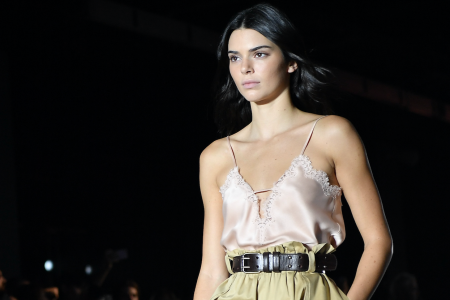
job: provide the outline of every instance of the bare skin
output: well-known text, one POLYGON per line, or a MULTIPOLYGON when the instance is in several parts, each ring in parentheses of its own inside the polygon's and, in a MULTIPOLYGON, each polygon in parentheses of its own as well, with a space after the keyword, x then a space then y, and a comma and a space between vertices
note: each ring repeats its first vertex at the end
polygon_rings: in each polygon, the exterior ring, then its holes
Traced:
MULTIPOLYGON (((289 167, 293 159, 299 155, 313 123, 320 116, 298 110, 292 104, 289 93, 289 75, 297 69, 296 63, 285 62, 279 47, 257 32, 250 29, 240 29, 233 32, 229 40, 230 73, 240 92, 251 103, 252 115, 252 122, 242 130, 230 137, 241 175, 254 190, 270 188, 289 167), (247 80, 253 80, 253 84, 245 84, 247 80)), ((312 162, 314 168, 327 173, 331 184, 338 185, 342 188, 364 242, 365 248, 360 261, 353 284, 347 295, 351 300, 361 300, 370 298, 386 269, 392 254, 392 240, 384 214, 379 194, 372 176, 363 145, 357 133, 349 121, 337 116, 328 116, 318 122, 313 136, 305 152, 312 162)), ((224 252, 220 242, 223 227, 222 200, 219 189, 224 183, 229 172, 234 166, 226 139, 221 139, 214 142, 203 151, 200 157, 200 185, 205 210, 202 263, 194 296, 195 300, 209 299, 219 284, 229 277, 224 260, 224 252)), ((270 192, 259 194, 261 215, 267 197, 270 192)))

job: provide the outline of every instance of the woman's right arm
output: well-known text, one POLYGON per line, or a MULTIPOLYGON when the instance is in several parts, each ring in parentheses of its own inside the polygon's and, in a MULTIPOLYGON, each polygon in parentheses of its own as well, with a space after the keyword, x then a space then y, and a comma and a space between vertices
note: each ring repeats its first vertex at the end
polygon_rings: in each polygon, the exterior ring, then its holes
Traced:
POLYGON ((221 168, 220 163, 223 159, 219 153, 221 147, 217 141, 205 149, 200 156, 200 186, 204 207, 204 222, 203 239, 202 260, 201 267, 196 286, 194 296, 194 300, 209 300, 217 287, 229 276, 224 259, 225 253, 220 243, 223 228, 222 199, 217 181, 218 170, 221 168))

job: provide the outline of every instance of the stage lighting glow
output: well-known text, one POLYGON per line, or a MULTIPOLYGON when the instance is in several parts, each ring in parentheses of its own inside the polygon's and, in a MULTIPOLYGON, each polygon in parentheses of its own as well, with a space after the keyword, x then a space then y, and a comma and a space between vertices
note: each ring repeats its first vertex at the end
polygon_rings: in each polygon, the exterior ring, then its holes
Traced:
POLYGON ((47 271, 51 271, 53 268, 53 262, 51 260, 47 260, 44 265, 45 270, 47 271))
POLYGON ((87 275, 90 275, 92 272, 92 267, 89 265, 88 264, 85 268, 85 271, 87 275))

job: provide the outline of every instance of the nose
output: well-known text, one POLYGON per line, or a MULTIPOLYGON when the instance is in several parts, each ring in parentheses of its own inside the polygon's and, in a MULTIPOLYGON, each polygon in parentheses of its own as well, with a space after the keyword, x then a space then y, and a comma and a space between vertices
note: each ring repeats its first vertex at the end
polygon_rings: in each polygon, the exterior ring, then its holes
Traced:
POLYGON ((248 59, 243 59, 241 67, 241 73, 245 75, 246 74, 252 73, 254 72, 252 64, 250 60, 248 59))

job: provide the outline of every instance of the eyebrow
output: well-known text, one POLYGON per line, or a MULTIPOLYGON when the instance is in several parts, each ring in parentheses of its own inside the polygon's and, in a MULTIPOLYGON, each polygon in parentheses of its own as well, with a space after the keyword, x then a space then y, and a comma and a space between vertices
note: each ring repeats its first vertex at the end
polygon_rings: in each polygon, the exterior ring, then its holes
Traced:
MULTIPOLYGON (((260 46, 259 46, 249 49, 248 53, 249 52, 253 52, 263 48, 267 48, 271 49, 273 48, 267 45, 262 45, 260 46)), ((236 54, 240 53, 237 51, 229 50, 228 53, 236 54)))

